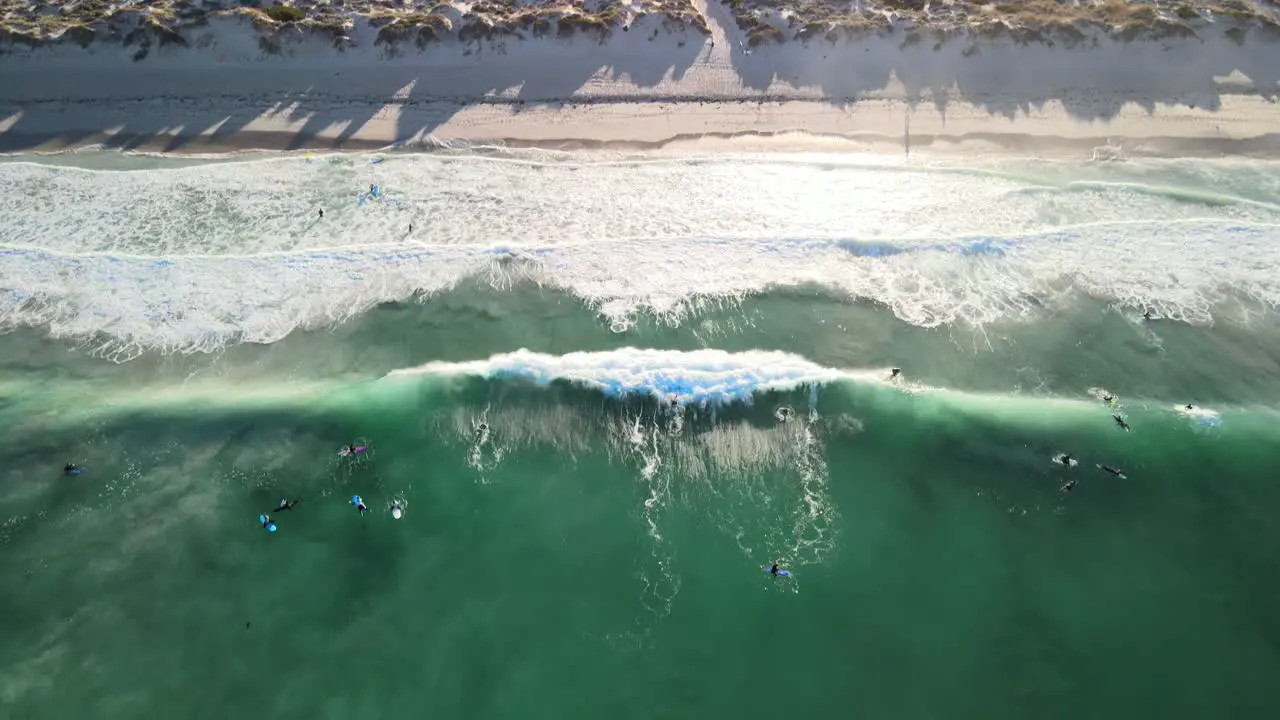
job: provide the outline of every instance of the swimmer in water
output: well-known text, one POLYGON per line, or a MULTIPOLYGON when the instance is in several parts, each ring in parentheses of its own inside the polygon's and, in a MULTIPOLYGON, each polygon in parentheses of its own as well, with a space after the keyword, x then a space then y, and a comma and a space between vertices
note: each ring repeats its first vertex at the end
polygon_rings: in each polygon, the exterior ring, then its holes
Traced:
POLYGON ((1130 426, 1126 422, 1121 416, 1117 414, 1113 414, 1113 418, 1116 423, 1119 427, 1127 432, 1130 431, 1130 426))
POLYGON ((1185 409, 1189 411, 1193 410, 1195 409, 1193 405, 1189 403, 1185 405, 1185 409))
POLYGON ((262 521, 262 527, 269 530, 272 524, 272 520, 269 515, 264 514, 261 519, 262 521))
POLYGON ((1124 479, 1126 477, 1121 470, 1105 465, 1098 465, 1099 469, 1100 469, 1118 478, 1124 479))
POLYGON ((1113 395, 1104 395, 1102 399, 1105 403, 1109 404, 1113 404, 1115 399, 1113 395))
POLYGON ((64 474, 71 475, 79 471, 79 467, 72 463, 67 463, 64 467, 64 474))
POLYGON ((769 569, 770 574, 777 576, 779 573, 779 567, 777 563, 773 563, 771 566, 770 571, 769 569))
POLYGON ((403 508, 398 500, 393 500, 390 505, 389 511, 395 519, 401 519, 403 512, 403 508))
POLYGON ((1060 492, 1069 492, 1077 485, 1077 480, 1073 480, 1075 479, 1069 481, 1060 488, 1060 492))
POLYGON ((364 503, 360 496, 353 496, 350 502, 360 513, 363 516, 368 510, 367 506, 364 503))
POLYGON ((1070 466, 1072 463, 1072 456, 1068 454, 1062 454, 1058 460, 1062 465, 1066 466, 1070 466))
POLYGON ((296 505, 298 501, 296 500, 291 501, 287 499, 281 499, 279 504, 276 510, 277 512, 282 511, 290 510, 296 505))

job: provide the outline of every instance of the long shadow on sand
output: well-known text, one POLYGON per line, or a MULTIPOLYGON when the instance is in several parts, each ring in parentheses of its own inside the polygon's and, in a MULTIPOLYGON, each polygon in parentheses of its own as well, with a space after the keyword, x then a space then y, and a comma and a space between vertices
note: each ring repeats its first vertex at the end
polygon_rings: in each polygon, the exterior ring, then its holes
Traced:
POLYGON ((1273 38, 1260 31, 1238 34, 1203 29, 1204 38, 1120 41, 1087 36, 1072 44, 1049 40, 1029 43, 1006 38, 953 37, 944 41, 928 31, 900 30, 852 41, 815 38, 749 48, 728 7, 717 0, 707 0, 707 14, 712 26, 721 26, 730 42, 730 64, 745 87, 775 96, 803 87, 820 87, 826 100, 838 104, 855 104, 861 98, 880 93, 897 81, 907 102, 930 101, 944 109, 949 100, 961 100, 1003 117, 1029 113, 1051 101, 1059 101, 1073 118, 1090 121, 1113 119, 1129 103, 1151 111, 1159 104, 1176 104, 1213 110, 1220 108, 1223 87, 1217 79, 1238 72, 1250 80, 1258 93, 1273 99, 1280 94, 1280 49, 1273 38))
POLYGON ((108 148, 178 150, 196 142, 225 146, 233 136, 261 118, 289 122, 291 127, 275 146, 293 150, 304 146, 343 147, 369 122, 399 107, 394 142, 425 136, 470 104, 481 102, 522 106, 557 105, 569 100, 594 77, 625 78, 639 88, 654 88, 667 77, 679 80, 702 52, 703 35, 692 31, 649 54, 624 51, 589 36, 535 40, 550 51, 526 60, 520 38, 448 43, 419 54, 416 48, 380 51, 388 63, 353 62, 349 68, 332 62, 266 60, 257 65, 167 64, 161 53, 137 63, 110 62, 100 67, 42 68, 38 62, 0 61, 0 121, 0 150, 11 152, 44 147, 68 147, 99 141, 108 148))
POLYGON ((908 103, 931 102, 944 110, 950 100, 961 100, 1003 117, 1027 114, 1056 99, 1077 120, 1111 120, 1130 102, 1151 112, 1159 104, 1178 104, 1216 111, 1221 106, 1224 76, 1241 73, 1266 97, 1280 91, 1280 44, 1259 35, 1121 42, 1082 40, 1074 46, 963 38, 940 41, 927 32, 899 31, 854 41, 798 40, 749 49, 727 6, 711 0, 706 11, 713 31, 728 44, 728 67, 721 47, 715 66, 707 66, 710 39, 690 28, 680 36, 648 37, 650 30, 613 31, 607 42, 582 33, 571 38, 488 39, 431 46, 422 54, 410 42, 401 49, 375 45, 373 32, 355 33, 361 58, 344 65, 335 49, 287 60, 222 65, 202 56, 179 57, 158 52, 140 63, 122 62, 105 46, 98 48, 100 67, 79 60, 66 68, 0 55, 0 151, 67 147, 98 141, 111 148, 174 150, 231 146, 234 136, 262 118, 289 123, 275 141, 257 137, 253 144, 284 149, 352 146, 355 135, 370 122, 396 114, 392 143, 424 138, 471 104, 507 104, 515 108, 581 103, 744 99, 732 80, 763 98, 782 99, 803 88, 813 98, 847 107, 892 88, 908 103), (660 87, 665 78, 679 80, 695 65, 704 76, 695 86, 660 87), (612 96, 609 80, 626 78, 645 94, 612 96), (371 62, 374 47, 383 61, 371 62))

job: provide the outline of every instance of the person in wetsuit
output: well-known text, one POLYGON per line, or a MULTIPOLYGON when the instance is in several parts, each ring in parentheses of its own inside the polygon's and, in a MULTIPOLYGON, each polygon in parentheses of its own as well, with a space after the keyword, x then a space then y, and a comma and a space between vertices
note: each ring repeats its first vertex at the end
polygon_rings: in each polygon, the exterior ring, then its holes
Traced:
POLYGON ((276 510, 277 512, 281 511, 290 510, 297 504, 298 500, 291 501, 287 499, 281 499, 279 504, 276 510))
POLYGON ((771 574, 777 576, 779 573, 779 567, 777 563, 773 563, 771 566, 770 571, 771 574))
POLYGON ((1078 481, 1074 479, 1072 479, 1065 484, 1060 488, 1060 492, 1070 492, 1076 486, 1078 481))
POLYGON ((1117 425, 1122 429, 1126 431, 1130 431, 1130 427, 1124 419, 1118 414, 1114 414, 1113 418, 1117 425))
POLYGON ((1114 476, 1123 478, 1124 476, 1121 470, 1105 465, 1099 465, 1098 467, 1104 471, 1114 476))
POLYGON ((72 475, 77 473, 81 469, 73 463, 66 463, 64 466, 64 473, 68 475, 72 475))

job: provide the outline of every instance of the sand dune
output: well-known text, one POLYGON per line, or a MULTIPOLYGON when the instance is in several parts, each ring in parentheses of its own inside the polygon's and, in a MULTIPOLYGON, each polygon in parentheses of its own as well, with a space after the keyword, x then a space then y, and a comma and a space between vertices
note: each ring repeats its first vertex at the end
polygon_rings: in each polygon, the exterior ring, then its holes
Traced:
POLYGON ((691 140, 814 144, 796 132, 825 136, 824 145, 916 153, 975 148, 1122 154, 1277 154, 1273 99, 1280 86, 1280 45, 1270 12, 1257 3, 1034 2, 1000 7, 952 2, 781 3, 746 0, 707 4, 699 0, 611 0, 587 3, 446 3, 408 8, 373 2, 300 3, 302 22, 277 22, 261 9, 203 4, 83 2, 42 14, 21 3, 33 20, 6 6, 6 32, 0 39, 0 148, 9 151, 65 149, 95 144, 131 149, 202 152, 247 148, 287 149, 483 143, 571 145, 684 143, 691 140))

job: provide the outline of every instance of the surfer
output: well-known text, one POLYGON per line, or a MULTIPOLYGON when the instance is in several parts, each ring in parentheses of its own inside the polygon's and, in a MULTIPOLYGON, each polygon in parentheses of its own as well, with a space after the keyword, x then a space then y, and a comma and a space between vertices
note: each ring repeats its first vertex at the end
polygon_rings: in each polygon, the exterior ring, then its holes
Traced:
POLYGON ((68 475, 74 475, 79 473, 80 469, 79 467, 72 463, 66 463, 64 466, 64 473, 68 475))
POLYGON ((1063 453, 1058 459, 1058 462, 1065 466, 1072 466, 1072 455, 1063 453))
POLYGON ((1195 409, 1193 405, 1189 403, 1185 405, 1185 410, 1191 411, 1195 409))
POLYGON ((281 499, 279 504, 276 510, 277 512, 282 511, 290 510, 297 504, 298 500, 291 501, 287 499, 281 499))
POLYGON ((1118 478, 1124 479, 1126 477, 1121 470, 1105 465, 1097 465, 1100 469, 1118 478))
POLYGON ((1078 481, 1073 479, 1066 483, 1060 488, 1060 492, 1069 492, 1076 486, 1078 481))
POLYGON ((1142 316, 1144 320, 1153 320, 1153 315, 1150 310, 1145 310, 1142 316))
POLYGON ((1130 427, 1122 417, 1118 414, 1113 414, 1113 418, 1115 422, 1119 427, 1127 432, 1130 431, 1130 427))
POLYGON ((350 502, 360 513, 363 516, 368 510, 362 499, 357 495, 353 495, 350 502))
POLYGON ((393 500, 390 505, 389 511, 395 519, 400 519, 403 514, 403 508, 398 500, 393 500))
POLYGON ((319 218, 322 219, 324 218, 324 212, 323 208, 319 208, 319 218))
POLYGON ((770 574, 777 576, 780 572, 779 567, 777 563, 773 563, 769 570, 770 574))
POLYGON ((1108 394, 1104 395, 1102 399, 1104 403, 1113 404, 1115 399, 1113 395, 1108 394))
POLYGON ((896 368, 891 368, 891 379, 895 379, 898 378, 902 371, 901 368, 894 367, 896 368))
POLYGON ((272 520, 269 515, 263 514, 260 517, 260 521, 264 530, 271 532, 275 532, 275 526, 272 520))

